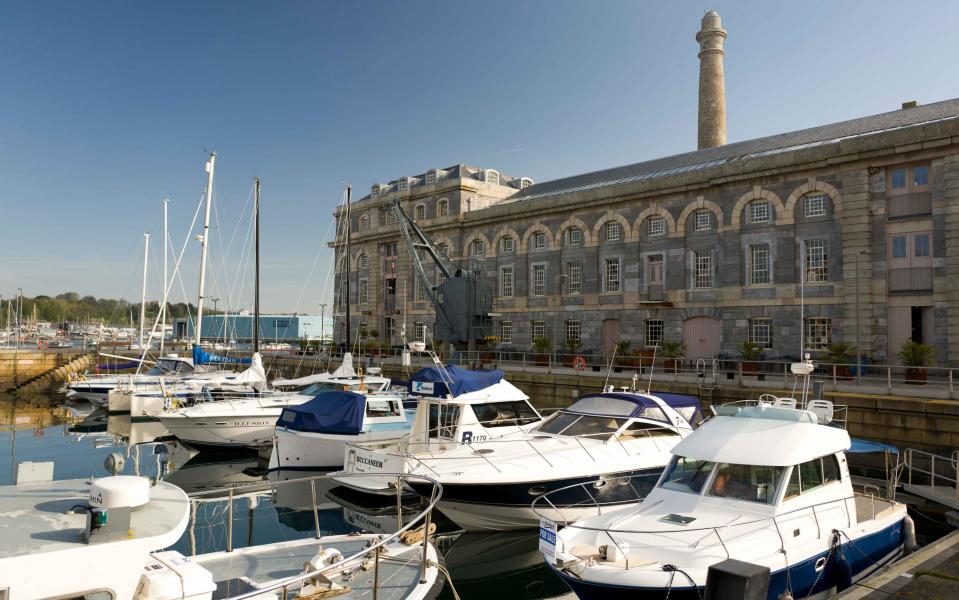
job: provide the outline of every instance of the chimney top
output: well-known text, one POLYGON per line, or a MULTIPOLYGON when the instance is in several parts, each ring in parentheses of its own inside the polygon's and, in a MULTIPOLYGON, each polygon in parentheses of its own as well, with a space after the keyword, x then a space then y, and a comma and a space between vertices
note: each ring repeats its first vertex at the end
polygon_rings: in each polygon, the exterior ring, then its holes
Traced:
POLYGON ((904 109, 915 108, 919 106, 919 102, 915 100, 909 100, 911 101, 907 101, 903 102, 901 108, 904 109))
POLYGON ((705 13, 701 23, 702 30, 713 29, 721 29, 721 19, 719 13, 713 10, 705 13))

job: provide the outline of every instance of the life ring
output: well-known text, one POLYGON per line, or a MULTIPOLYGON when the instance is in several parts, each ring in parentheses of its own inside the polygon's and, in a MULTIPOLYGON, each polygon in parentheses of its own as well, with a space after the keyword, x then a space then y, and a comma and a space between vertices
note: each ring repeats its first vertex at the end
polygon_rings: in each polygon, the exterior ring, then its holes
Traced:
POLYGON ((37 349, 40 350, 48 349, 49 345, 49 342, 42 339, 38 339, 37 342, 37 349))
POLYGON ((573 366, 575 370, 580 371, 585 370, 586 366, 586 359, 582 356, 576 356, 573 362, 573 366))

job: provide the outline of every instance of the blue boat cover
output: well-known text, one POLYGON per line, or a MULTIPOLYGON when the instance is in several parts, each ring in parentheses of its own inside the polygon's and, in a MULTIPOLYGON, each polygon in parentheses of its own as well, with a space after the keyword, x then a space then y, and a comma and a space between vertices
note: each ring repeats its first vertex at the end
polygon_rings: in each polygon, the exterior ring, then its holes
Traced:
POLYGON ((851 441, 851 447, 845 452, 850 453, 862 453, 885 452, 887 451, 894 454, 898 454, 898 449, 895 447, 887 444, 866 440, 853 438, 851 441))
POLYGON ((362 430, 364 418, 366 395, 345 391, 324 391, 302 404, 284 408, 278 421, 278 425, 297 431, 346 435, 357 434, 362 430))
POLYGON ((241 358, 224 356, 213 353, 208 353, 202 349, 199 345, 193 345, 193 361, 194 365, 213 364, 252 364, 252 358, 241 358))
POLYGON ((124 363, 102 364, 98 365, 97 368, 99 370, 118 370, 135 369, 140 365, 139 361, 129 361, 124 363))
POLYGON ((426 367, 414 374, 411 379, 410 392, 427 395, 442 396, 449 392, 453 397, 484 389, 500 382, 505 374, 501 370, 479 371, 470 370, 451 365, 447 365, 441 368, 437 367, 426 367))

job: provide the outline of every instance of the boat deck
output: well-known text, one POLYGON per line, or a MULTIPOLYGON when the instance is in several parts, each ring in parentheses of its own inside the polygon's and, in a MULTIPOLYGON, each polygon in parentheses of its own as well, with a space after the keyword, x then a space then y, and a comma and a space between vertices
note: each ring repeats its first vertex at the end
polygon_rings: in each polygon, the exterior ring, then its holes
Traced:
MULTIPOLYGON (((90 482, 83 480, 66 480, 0 487, 0 540, 0 559, 30 554, 46 553, 88 546, 83 534, 86 523, 86 512, 80 509, 73 514, 66 514, 75 505, 88 505, 90 482)), ((189 501, 179 488, 161 481, 150 489, 150 502, 132 512, 129 539, 140 539, 156 537, 172 532, 182 523, 189 509, 189 501)))

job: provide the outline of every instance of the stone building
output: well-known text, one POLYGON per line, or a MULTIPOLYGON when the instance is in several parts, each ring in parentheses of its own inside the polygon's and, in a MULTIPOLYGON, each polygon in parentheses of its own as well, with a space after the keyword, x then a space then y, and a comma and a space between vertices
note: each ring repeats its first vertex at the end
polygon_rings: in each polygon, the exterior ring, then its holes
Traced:
MULTIPOLYGON (((535 337, 549 337, 558 348, 568 339, 580 340, 582 353, 607 351, 622 339, 637 347, 683 341, 687 357, 737 356, 736 345, 749 339, 764 347, 766 358, 797 357, 802 349, 817 353, 836 341, 858 345, 873 363, 895 363, 897 351, 908 338, 936 346, 939 362, 959 365, 959 99, 924 105, 905 103, 900 110, 768 137, 726 144, 722 43, 726 36, 716 13, 707 13, 697 36, 701 49, 699 150, 538 184, 489 170, 458 166, 381 184, 353 205, 353 321, 376 329, 394 345, 426 335, 434 316, 411 272, 406 251, 384 208, 398 194, 409 214, 459 262, 468 263, 496 284, 495 310, 500 349, 528 350, 535 337)), ((342 341, 343 301, 337 306, 337 339, 342 341)), ((340 283, 345 262, 337 260, 340 283)), ((341 260, 342 242, 333 243, 341 260)))

